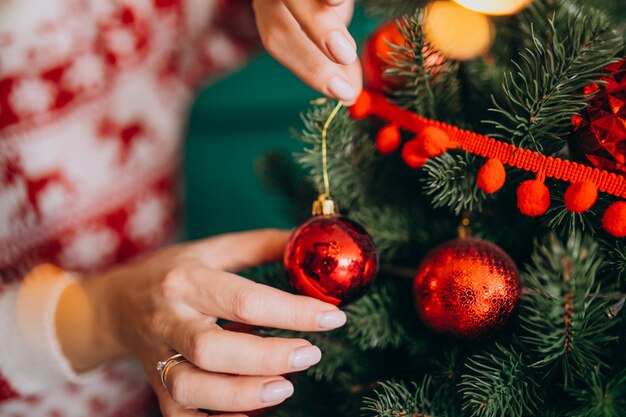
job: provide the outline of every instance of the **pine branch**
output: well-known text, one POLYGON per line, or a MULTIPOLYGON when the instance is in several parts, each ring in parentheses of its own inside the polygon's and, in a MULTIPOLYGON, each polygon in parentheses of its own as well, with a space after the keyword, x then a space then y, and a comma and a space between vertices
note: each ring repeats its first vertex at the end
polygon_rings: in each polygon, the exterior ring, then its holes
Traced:
POLYGON ((427 0, 383 0, 385 1, 377 0, 359 0, 359 3, 363 5, 368 14, 381 20, 386 21, 406 14, 413 13, 417 7, 425 7, 427 3, 427 0))
POLYGON ((519 146, 551 154, 564 147, 571 127, 570 117, 583 109, 590 97, 583 93, 583 87, 598 80, 602 76, 604 67, 614 61, 616 55, 623 47, 622 40, 596 10, 587 8, 572 15, 567 6, 558 10, 553 18, 548 19, 548 33, 544 36, 533 29, 534 21, 527 21, 532 44, 513 64, 513 71, 506 73, 502 87, 505 94, 505 100, 492 99, 494 106, 491 110, 498 119, 485 121, 495 127, 492 136, 509 141, 519 146))
MULTIPOLYGON (((620 279, 626 280, 626 239, 622 239, 614 242, 612 247, 608 247, 605 249, 606 255, 606 265, 605 270, 610 271, 616 274, 620 279)), ((609 246, 606 243, 605 246, 609 246)))
POLYGON ((304 177, 301 169, 289 155, 282 152, 269 152, 255 161, 255 170, 264 187, 270 191, 279 195, 287 200, 288 204, 280 207, 295 223, 300 223, 306 220, 310 214, 311 203, 317 197, 314 189, 310 181, 304 177))
POLYGON ((319 347, 324 354, 320 362, 306 371, 307 375, 317 381, 330 382, 340 384, 349 384, 360 376, 367 365, 354 360, 359 353, 356 348, 345 342, 345 329, 340 329, 332 332, 316 333, 310 333, 290 331, 278 329, 264 329, 260 332, 265 336, 296 338, 302 338, 308 340, 313 344, 319 347))
MULTIPOLYGON (((331 194, 336 200, 340 207, 348 210, 352 207, 364 207, 368 194, 368 184, 371 180, 372 166, 375 156, 374 145, 367 135, 359 129, 355 121, 351 118, 346 110, 342 109, 336 116, 330 125, 327 134, 328 167, 331 189, 331 194)), ((295 155, 296 159, 311 176, 318 189, 323 190, 322 162, 321 152, 322 130, 325 123, 337 103, 332 102, 319 106, 315 106, 308 110, 302 118, 305 126, 303 132, 293 132, 294 136, 308 146, 303 152, 295 155)))
POLYGON ((457 215, 465 211, 471 212, 480 209, 487 195, 476 186, 476 174, 480 167, 478 163, 480 159, 465 153, 447 153, 437 158, 430 159, 424 167, 424 171, 427 176, 423 181, 422 189, 425 194, 430 196, 432 205, 436 208, 447 207, 457 215))
POLYGON ((392 259, 395 255, 410 240, 409 224, 409 220, 405 212, 396 207, 385 205, 381 207, 373 206, 365 206, 355 209, 350 213, 351 218, 363 225, 367 225, 367 229, 374 241, 381 260, 387 260, 392 259))
POLYGON ((626 416, 626 370, 620 370, 613 377, 608 377, 596 367, 593 372, 586 377, 582 382, 587 386, 572 390, 572 394, 579 408, 575 411, 569 414, 568 417, 586 417, 591 416, 614 417, 621 417, 626 416))
POLYGON ((458 63, 444 58, 441 54, 426 43, 422 25, 424 15, 423 11, 418 9, 413 15, 404 16, 398 24, 399 30, 405 40, 404 45, 391 45, 394 51, 390 53, 391 65, 383 72, 384 76, 391 80, 398 86, 388 93, 397 104, 427 117, 450 121, 459 115, 461 110, 460 97, 460 86, 457 78, 458 68, 458 63))
POLYGON ((536 410, 539 399, 537 393, 538 384, 530 378, 528 369, 524 363, 522 355, 514 349, 496 345, 492 353, 478 354, 469 358, 466 364, 468 371, 462 378, 459 388, 464 400, 463 409, 472 417, 522 417, 527 412, 531 413, 536 410))
POLYGON ((428 396, 428 392, 432 381, 426 376, 419 387, 414 383, 410 389, 405 384, 393 381, 381 382, 380 388, 375 391, 375 397, 365 397, 363 404, 363 416, 390 417, 408 416, 419 417, 437 417, 438 415, 434 413, 433 406, 428 396))
POLYGON ((374 349, 397 348, 407 339, 407 334, 398 317, 400 316, 397 306, 397 295, 392 293, 387 287, 374 287, 365 297, 345 309, 349 315, 349 319, 346 325, 348 336, 354 343, 364 350, 374 349))
POLYGON ((609 302, 601 296, 601 287, 596 277, 597 272, 603 261, 598 249, 598 245, 589 237, 582 238, 578 235, 571 236, 565 243, 561 242, 553 235, 538 245, 526 272, 522 276, 526 292, 522 299, 520 315, 522 326, 528 333, 520 337, 536 358, 532 366, 551 372, 559 370, 562 374, 567 384, 575 374, 584 375, 589 374, 595 366, 608 367, 605 345, 616 339, 613 328, 617 322, 608 318, 609 302))

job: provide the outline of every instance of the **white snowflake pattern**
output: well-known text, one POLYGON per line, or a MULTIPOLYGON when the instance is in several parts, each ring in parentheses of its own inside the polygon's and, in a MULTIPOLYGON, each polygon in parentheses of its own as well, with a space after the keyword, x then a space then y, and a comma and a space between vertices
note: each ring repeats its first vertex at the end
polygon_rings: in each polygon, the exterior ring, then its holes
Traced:
POLYGON ((87 269, 104 265, 111 259, 119 245, 119 236, 112 230, 105 227, 94 228, 90 230, 82 230, 77 234, 65 245, 61 258, 63 264, 69 266, 70 268, 87 269))
POLYGON ((86 90, 95 88, 103 83, 105 76, 105 67, 101 58, 94 54, 87 54, 77 58, 64 74, 63 77, 63 84, 73 90, 86 90))
POLYGON ((124 58, 129 56, 135 52, 136 44, 136 38, 134 34, 131 30, 118 28, 120 29, 110 29, 105 35, 108 48, 113 54, 119 58, 124 58))
POLYGON ((39 208, 43 218, 58 216, 60 212, 63 212, 66 208, 70 198, 70 193, 64 185, 58 184, 52 184, 44 189, 39 197, 39 208))
POLYGON ((41 79, 36 78, 19 80, 13 88, 9 97, 9 102, 14 111, 21 116, 28 116, 46 111, 51 107, 53 101, 55 90, 51 84, 41 79))
POLYGON ((205 53, 208 58, 209 59, 218 66, 223 67, 228 67, 240 61, 242 57, 237 51, 237 50, 231 39, 224 34, 219 32, 214 32, 207 37, 205 41, 205 53))
POLYGON ((163 197, 151 196, 137 203, 136 207, 128 222, 126 231, 131 238, 136 240, 145 242, 158 237, 163 226, 164 221, 167 214, 166 203, 163 197))

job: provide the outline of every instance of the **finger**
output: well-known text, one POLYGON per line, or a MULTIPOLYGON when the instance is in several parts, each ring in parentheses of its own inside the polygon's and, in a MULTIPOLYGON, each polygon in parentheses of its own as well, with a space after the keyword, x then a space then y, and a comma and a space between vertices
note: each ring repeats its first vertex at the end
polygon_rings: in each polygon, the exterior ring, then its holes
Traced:
POLYGON ((158 400, 161 413, 163 417, 206 417, 206 414, 199 411, 193 408, 186 408, 174 401, 162 383, 160 378, 160 374, 151 367, 149 363, 144 363, 144 366, 148 373, 151 385, 152 385, 158 400))
POLYGON ((328 96, 343 100, 349 105, 353 103, 359 95, 362 88, 362 77, 360 64, 358 60, 348 66, 333 64, 319 49, 300 29, 298 23, 285 7, 266 8, 264 4, 274 0, 262 0, 257 3, 257 24, 265 47, 271 55, 311 87, 328 96))
POLYGON ((356 43, 348 31, 345 24, 335 9, 327 4, 319 1, 303 0, 283 0, 284 4, 291 13, 301 28, 312 42, 330 59, 339 64, 348 65, 352 64, 357 58, 356 47, 356 43))
POLYGON ((265 229, 253 231, 226 234, 195 243, 190 249, 194 255, 211 268, 235 272, 247 268, 281 259, 290 235, 289 231, 274 229, 265 229))
POLYGON ((344 1, 346 0, 320 0, 324 3, 333 7, 338 6, 346 2, 344 1))
POLYGON ((274 376, 304 370, 319 362, 321 358, 321 350, 304 339, 270 338, 265 338, 249 334, 227 331, 214 324, 207 325, 206 320, 193 320, 170 329, 165 335, 166 340, 174 350, 180 353, 198 367, 208 371, 241 375, 274 376))
POLYGON ((179 291, 184 301, 200 312, 207 315, 253 325, 300 331, 318 331, 335 329, 346 323, 346 315, 335 306, 313 298, 290 294, 268 286, 257 283, 231 273, 208 270, 202 267, 192 265, 178 275, 171 275, 168 284, 172 291, 179 291))
POLYGON ((167 389, 174 401, 185 408, 199 408, 229 412, 243 412, 277 405, 293 394, 294 390, 293 384, 283 377, 240 376, 212 373, 201 370, 190 363, 182 363, 171 369, 166 381, 167 389))

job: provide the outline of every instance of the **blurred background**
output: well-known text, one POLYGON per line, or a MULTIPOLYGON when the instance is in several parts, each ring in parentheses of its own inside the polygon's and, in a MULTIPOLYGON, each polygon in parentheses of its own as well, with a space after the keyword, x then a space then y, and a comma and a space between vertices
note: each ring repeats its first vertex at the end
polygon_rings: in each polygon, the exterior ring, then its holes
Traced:
MULTIPOLYGON (((194 103, 189 120, 184 157, 186 183, 185 230, 186 238, 195 239, 220 233, 266 227, 276 227, 289 228, 294 226, 284 214, 284 201, 264 188, 255 171, 255 164, 260 156, 270 151, 293 152, 299 150, 300 144, 291 138, 290 128, 301 128, 300 113, 308 107, 311 100, 321 95, 308 87, 268 55, 263 53, 235 73, 203 90, 194 103)), ((359 45, 376 25, 364 16, 361 9, 357 9, 350 30, 359 45)))

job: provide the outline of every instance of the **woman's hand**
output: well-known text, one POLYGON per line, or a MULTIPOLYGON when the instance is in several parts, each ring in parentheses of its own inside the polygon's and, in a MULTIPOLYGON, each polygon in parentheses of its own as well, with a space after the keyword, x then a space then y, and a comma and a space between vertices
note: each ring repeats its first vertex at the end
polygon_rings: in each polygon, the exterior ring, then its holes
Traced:
POLYGON ((218 236, 196 243, 170 248, 140 262, 115 268, 104 275, 85 280, 81 285, 92 307, 92 314, 84 314, 73 320, 79 321, 91 316, 92 326, 70 322, 76 314, 66 313, 71 319, 57 320, 61 346, 77 369, 87 369, 112 358, 131 355, 137 358, 145 369, 156 392, 165 417, 201 416, 196 407, 234 413, 276 405, 294 393, 292 384, 280 375, 306 369, 321 359, 320 350, 304 339, 268 338, 221 329, 216 323, 218 318, 260 326, 303 331, 323 331, 343 326, 346 315, 334 306, 311 298, 292 295, 242 278, 232 272, 280 258, 289 235, 286 231, 266 230, 218 236), (163 387, 155 365, 178 352, 190 361, 173 366, 167 378, 167 388, 163 387), (92 335, 85 335, 78 341, 62 335, 91 326, 92 335))
POLYGON ((356 44, 346 27, 352 15, 355 0, 253 0, 258 29, 263 43, 269 53, 310 86, 326 95, 341 99, 350 104, 355 101, 362 88, 362 77, 360 64, 357 59, 356 44))

